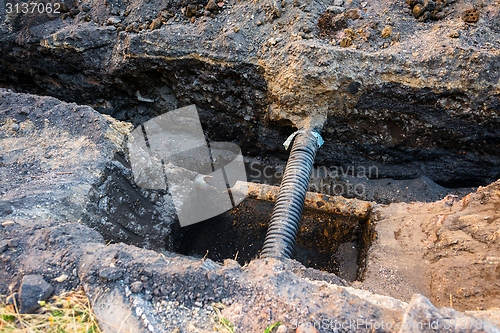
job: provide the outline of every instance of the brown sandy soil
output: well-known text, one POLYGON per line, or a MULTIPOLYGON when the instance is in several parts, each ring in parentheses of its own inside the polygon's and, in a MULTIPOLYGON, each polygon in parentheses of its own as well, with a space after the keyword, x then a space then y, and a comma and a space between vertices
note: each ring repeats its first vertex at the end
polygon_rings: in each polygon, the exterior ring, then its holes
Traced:
POLYGON ((420 292, 427 296, 438 306, 447 306, 462 310, 500 309, 500 180, 486 187, 482 187, 461 199, 451 195, 442 200, 432 203, 399 203, 380 207, 375 210, 371 221, 376 234, 376 239, 368 254, 368 263, 363 285, 377 292, 408 300, 414 292, 420 292))

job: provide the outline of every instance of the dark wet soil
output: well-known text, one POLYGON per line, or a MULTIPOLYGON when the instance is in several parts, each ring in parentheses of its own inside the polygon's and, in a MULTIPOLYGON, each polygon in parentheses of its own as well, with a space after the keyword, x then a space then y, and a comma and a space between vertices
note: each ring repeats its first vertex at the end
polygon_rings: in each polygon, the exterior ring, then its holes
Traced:
MULTIPOLYGON (((273 208, 273 203, 246 198, 239 206, 228 212, 206 221, 181 229, 176 238, 176 251, 182 254, 200 257, 206 257, 218 262, 222 262, 226 259, 235 259, 243 266, 259 256, 266 234, 273 208)), ((352 281, 356 279, 361 268, 358 264, 364 262, 363 255, 369 244, 365 244, 363 235, 367 233, 367 222, 350 218, 317 212, 306 209, 300 224, 299 233, 293 258, 308 267, 334 273, 345 280, 352 281)))

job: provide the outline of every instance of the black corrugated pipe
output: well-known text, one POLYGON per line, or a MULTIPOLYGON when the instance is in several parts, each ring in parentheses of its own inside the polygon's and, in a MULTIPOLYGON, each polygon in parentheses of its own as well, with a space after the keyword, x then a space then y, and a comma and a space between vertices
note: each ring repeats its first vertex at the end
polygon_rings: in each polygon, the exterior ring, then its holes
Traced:
POLYGON ((311 175, 316 152, 323 142, 318 130, 306 128, 308 129, 302 129, 291 135, 285 144, 286 149, 290 141, 294 139, 294 141, 291 152, 286 167, 280 187, 261 254, 261 257, 291 258, 294 249, 305 198, 311 175))

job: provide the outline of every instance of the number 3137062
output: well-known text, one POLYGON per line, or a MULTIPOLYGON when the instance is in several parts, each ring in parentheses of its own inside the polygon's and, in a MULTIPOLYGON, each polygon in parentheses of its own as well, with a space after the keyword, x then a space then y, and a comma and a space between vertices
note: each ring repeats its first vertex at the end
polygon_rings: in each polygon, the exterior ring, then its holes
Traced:
POLYGON ((10 14, 11 13, 21 14, 36 13, 49 13, 59 14, 61 5, 60 3, 56 3, 52 4, 51 3, 31 2, 14 3, 6 2, 6 12, 10 14))

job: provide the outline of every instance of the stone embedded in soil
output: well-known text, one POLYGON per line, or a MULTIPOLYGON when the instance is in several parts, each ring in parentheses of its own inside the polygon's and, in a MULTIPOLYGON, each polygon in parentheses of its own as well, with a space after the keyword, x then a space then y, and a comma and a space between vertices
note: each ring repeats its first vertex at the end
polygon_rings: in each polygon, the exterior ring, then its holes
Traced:
POLYGON ((9 227, 15 225, 15 222, 11 220, 8 220, 4 221, 1 223, 2 227, 9 227))
POLYGON ((142 291, 143 287, 143 283, 139 281, 135 281, 130 285, 130 289, 132 293, 138 293, 142 291))
POLYGON ((8 241, 7 240, 3 240, 1 241, 0 242, 0 253, 2 253, 6 251, 8 249, 9 245, 8 241))
POLYGON ((422 5, 418 4, 414 6, 412 10, 415 17, 415 18, 419 18, 423 13, 425 10, 425 9, 422 5))
POLYGON ((478 9, 469 9, 465 11, 462 16, 463 21, 464 21, 468 23, 476 23, 479 19, 479 15, 480 13, 478 9))
POLYGON ((99 271, 99 277, 103 280, 107 282, 111 282, 115 281, 119 279, 123 276, 123 270, 118 268, 112 267, 108 267, 103 269, 99 271))
POLYGON ((430 301, 421 295, 415 295, 411 300, 404 315, 403 321, 406 325, 401 326, 400 333, 409 333, 427 331, 452 331, 457 333, 474 332, 485 332, 498 330, 491 322, 468 317, 450 308, 437 309, 430 301))
POLYGON ((2 201, 0 203, 0 217, 6 216, 12 213, 13 212, 12 207, 8 202, 2 201))
POLYGON ((20 313, 32 313, 40 307, 38 302, 47 300, 53 292, 53 288, 50 284, 46 282, 42 276, 38 275, 25 275, 22 279, 18 297, 20 305, 19 309, 20 313))
POLYGON ((320 36, 331 37, 335 32, 348 28, 348 23, 345 16, 341 15, 335 15, 329 12, 325 12, 319 17, 318 22, 318 27, 320 31, 320 36))

